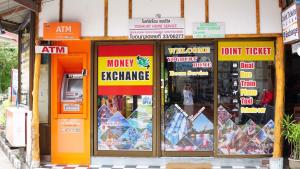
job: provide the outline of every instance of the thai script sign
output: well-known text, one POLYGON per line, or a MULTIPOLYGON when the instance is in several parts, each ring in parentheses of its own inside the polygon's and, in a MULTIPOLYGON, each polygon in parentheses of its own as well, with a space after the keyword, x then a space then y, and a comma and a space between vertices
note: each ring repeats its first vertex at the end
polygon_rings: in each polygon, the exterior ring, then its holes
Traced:
POLYGON ((183 39, 185 31, 184 30, 185 25, 184 22, 184 18, 134 18, 129 20, 129 39, 179 39, 183 39))
POLYGON ((294 3, 293 5, 292 5, 288 8, 282 12, 282 23, 283 35, 283 39, 284 43, 288 43, 294 41, 299 40, 299 36, 298 29, 299 28, 298 23, 298 12, 297 12, 299 7, 297 6, 300 6, 294 3))
POLYGON ((213 23, 194 23, 193 26, 193 38, 224 38, 225 36, 225 24, 223 23, 219 23, 215 22, 213 23))

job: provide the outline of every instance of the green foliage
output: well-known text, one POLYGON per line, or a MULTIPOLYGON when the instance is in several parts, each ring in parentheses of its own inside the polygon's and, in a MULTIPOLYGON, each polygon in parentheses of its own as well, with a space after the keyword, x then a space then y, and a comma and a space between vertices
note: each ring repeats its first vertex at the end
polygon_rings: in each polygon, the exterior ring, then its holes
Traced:
POLYGON ((11 101, 10 103, 9 99, 5 100, 1 105, 0 103, 0 127, 4 127, 6 122, 6 113, 5 113, 7 108, 11 105, 11 101))
POLYGON ((291 146, 291 150, 292 150, 290 158, 300 160, 300 124, 297 124, 293 119, 293 115, 285 115, 282 122, 282 127, 283 129, 282 134, 285 139, 287 139, 287 140, 291 146))
POLYGON ((0 93, 2 93, 10 86, 11 78, 11 69, 16 69, 18 64, 18 61, 17 48, 12 47, 12 45, 6 42, 0 42, 0 93))

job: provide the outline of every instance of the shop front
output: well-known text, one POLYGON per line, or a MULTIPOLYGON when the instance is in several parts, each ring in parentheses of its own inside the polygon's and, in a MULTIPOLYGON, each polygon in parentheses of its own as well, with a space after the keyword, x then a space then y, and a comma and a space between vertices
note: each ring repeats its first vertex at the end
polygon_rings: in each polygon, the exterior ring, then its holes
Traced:
MULTIPOLYGON (((280 123, 284 109, 284 79, 283 50, 280 20, 281 4, 268 1, 237 1, 227 2, 195 0, 145 0, 141 1, 133 0, 91 0, 87 3, 83 1, 55 1, 41 3, 41 11, 37 18, 36 40, 42 47, 41 55, 49 56, 49 70, 41 73, 41 77, 49 73, 49 109, 42 115, 36 112, 33 116, 47 117, 45 130, 41 132, 41 136, 51 128, 51 134, 43 139, 40 145, 48 145, 51 139, 51 151, 40 155, 51 155, 51 163, 62 164, 111 164, 116 162, 105 160, 115 158, 120 165, 119 157, 154 157, 142 159, 165 160, 159 157, 271 157, 280 158, 282 150, 280 137, 281 133, 280 123)), ((173 158, 178 161, 189 158, 173 158)), ((40 101, 34 101, 42 107, 40 101)), ((127 164, 134 160, 125 160, 127 164)), ((42 57, 37 52, 36 58, 42 57)), ((35 72, 39 72, 38 67, 35 72)))
POLYGON ((94 156, 132 157, 148 157, 181 156, 198 157, 203 156, 246 157, 270 157, 273 152, 274 139, 275 69, 274 65, 275 51, 275 39, 250 39, 243 39, 185 40, 135 41, 96 41, 92 43, 94 49, 92 57, 92 80, 91 93, 93 93, 92 104, 93 152, 94 156))

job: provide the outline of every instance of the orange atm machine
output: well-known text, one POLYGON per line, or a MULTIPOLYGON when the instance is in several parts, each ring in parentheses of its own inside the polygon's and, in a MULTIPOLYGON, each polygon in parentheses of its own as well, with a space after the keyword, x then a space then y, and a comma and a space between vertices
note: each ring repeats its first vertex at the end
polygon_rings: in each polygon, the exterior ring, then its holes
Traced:
POLYGON ((89 98, 90 93, 89 88, 90 75, 89 66, 89 56, 86 54, 71 53, 67 55, 52 55, 51 58, 51 162, 57 164, 90 164, 90 119, 89 108, 90 102, 89 98))

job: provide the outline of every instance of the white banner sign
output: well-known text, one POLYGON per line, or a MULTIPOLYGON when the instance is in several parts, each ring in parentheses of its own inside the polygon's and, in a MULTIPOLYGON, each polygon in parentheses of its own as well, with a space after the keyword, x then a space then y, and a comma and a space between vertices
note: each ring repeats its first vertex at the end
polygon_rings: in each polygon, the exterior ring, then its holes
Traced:
POLYGON ((283 35, 283 39, 284 43, 288 43, 294 41, 299 40, 298 27, 298 22, 297 15, 298 17, 297 10, 297 6, 298 5, 294 4, 282 12, 282 23, 283 35))
POLYGON ((282 12, 282 28, 285 29, 287 28, 293 24, 297 22, 297 13, 296 4, 293 4, 293 5, 289 7, 289 8, 282 12))
POLYGON ((299 24, 295 23, 294 24, 283 30, 283 39, 284 43, 286 43, 298 40, 299 38, 298 29, 298 25, 299 24))
POLYGON ((139 40, 146 39, 184 39, 184 32, 185 34, 184 28, 185 24, 184 23, 184 18, 134 18, 129 20, 129 39, 141 39, 139 40))
POLYGON ((213 23, 193 23, 193 38, 224 38, 225 36, 225 23, 211 22, 213 23))
POLYGON ((35 53, 51 54, 68 54, 68 47, 60 46, 35 46, 35 53))

